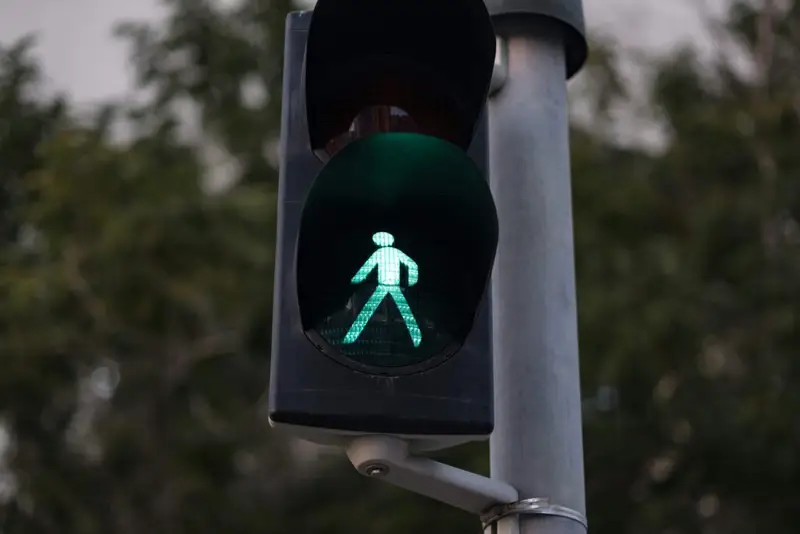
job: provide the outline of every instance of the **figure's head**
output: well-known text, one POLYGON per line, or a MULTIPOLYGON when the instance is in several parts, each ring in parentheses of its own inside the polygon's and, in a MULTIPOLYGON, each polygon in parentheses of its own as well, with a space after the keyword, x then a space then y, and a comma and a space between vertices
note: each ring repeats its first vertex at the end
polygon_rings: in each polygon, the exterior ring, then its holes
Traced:
POLYGON ((372 236, 373 242, 377 245, 381 247, 391 246, 394 242, 394 238, 393 235, 387 232, 377 232, 372 236))

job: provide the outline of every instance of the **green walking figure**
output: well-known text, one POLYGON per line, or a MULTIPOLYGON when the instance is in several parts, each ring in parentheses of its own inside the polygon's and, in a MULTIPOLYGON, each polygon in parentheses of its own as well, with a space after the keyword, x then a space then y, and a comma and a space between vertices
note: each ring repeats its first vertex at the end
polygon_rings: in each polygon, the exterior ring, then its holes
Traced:
POLYGON ((379 247, 353 277, 350 283, 355 284, 362 283, 372 271, 377 267, 378 286, 353 323, 343 340, 345 345, 356 341, 379 306, 387 295, 392 297, 402 317, 409 332, 414 347, 418 347, 421 343, 422 335, 414 316, 400 288, 401 272, 401 263, 408 268, 408 287, 416 284, 418 280, 418 266, 409 256, 392 246, 394 242, 394 236, 387 232, 377 232, 372 237, 374 243, 379 247))

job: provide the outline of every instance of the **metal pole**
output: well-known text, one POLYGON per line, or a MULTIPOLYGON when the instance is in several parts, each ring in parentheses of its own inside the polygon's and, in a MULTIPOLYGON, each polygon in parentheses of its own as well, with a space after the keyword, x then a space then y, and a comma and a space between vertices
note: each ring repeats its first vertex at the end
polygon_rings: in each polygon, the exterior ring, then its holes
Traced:
MULTIPOLYGON (((544 20, 522 26, 506 38, 508 76, 504 86, 489 104, 491 175, 492 187, 500 218, 500 238, 492 285, 495 386, 495 429, 491 439, 491 476, 518 488, 521 499, 540 497, 585 514, 585 506, 571 196, 564 41, 559 25, 544 20)), ((584 525, 564 517, 540 515, 519 515, 498 522, 498 534, 584 534, 584 525)))

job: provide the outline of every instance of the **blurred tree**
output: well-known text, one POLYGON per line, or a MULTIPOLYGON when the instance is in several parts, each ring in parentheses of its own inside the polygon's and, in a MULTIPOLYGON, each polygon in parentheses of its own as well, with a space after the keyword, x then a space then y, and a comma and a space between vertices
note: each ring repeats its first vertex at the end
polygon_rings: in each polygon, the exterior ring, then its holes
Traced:
POLYGON ((37 168, 38 160, 33 149, 40 141, 45 140, 64 117, 64 102, 60 97, 46 102, 36 94, 40 72, 30 53, 35 39, 28 37, 7 48, 0 46, 0 163, 0 245, 19 238, 18 208, 26 201, 23 195, 23 180, 26 173, 37 168))
MULTIPOLYGON (((211 0, 162 0, 169 11, 163 25, 129 22, 118 25, 117 33, 127 39, 132 47, 132 60, 139 88, 153 96, 144 105, 132 111, 131 116, 139 122, 149 122, 148 117, 179 112, 185 129, 195 126, 197 131, 187 132, 190 137, 199 138, 203 160, 213 178, 226 183, 253 184, 273 195, 277 184, 277 150, 280 128, 284 23, 287 14, 293 7, 292 0, 242 0, 235 2, 222 2, 211 0), (209 161, 208 153, 221 153, 217 161, 209 161), (186 118, 193 115, 200 118, 196 126, 186 118)), ((272 283, 264 289, 259 309, 251 319, 250 348, 253 353, 268 356, 271 344, 272 283)), ((274 219, 263 231, 264 244, 271 250, 274 246, 274 219)), ((264 275, 271 279, 272 269, 264 275)))
POLYGON ((658 65, 651 97, 671 135, 663 153, 651 158, 621 153, 601 164, 580 158, 581 145, 576 143, 575 189, 580 281, 581 343, 587 392, 602 384, 613 384, 619 395, 618 410, 593 417, 587 424, 586 447, 590 505, 594 531, 623 533, 666 532, 673 534, 716 533, 795 532, 800 494, 800 426, 794 413, 800 405, 800 396, 791 385, 800 379, 798 306, 800 302, 800 191, 796 177, 800 164, 796 148, 800 135, 800 90, 792 73, 800 55, 800 4, 791 1, 781 13, 769 1, 758 7, 749 2, 735 2, 720 35, 720 54, 710 63, 701 63, 691 51, 680 50, 658 65))
MULTIPOLYGON (((134 138, 124 145, 112 145, 107 131, 116 111, 106 109, 92 125, 61 120, 57 133, 44 118, 65 116, 62 102, 36 104, 37 68, 26 54, 26 41, 2 54, 0 79, 3 133, 0 166, 4 195, 2 214, 29 233, 25 244, 10 243, 0 251, 0 334, 4 372, 0 381, 0 412, 12 442, 5 456, 7 502, 2 508, 2 532, 263 532, 267 523, 263 504, 284 487, 285 444, 270 439, 260 403, 266 384, 274 218, 274 169, 264 154, 264 141, 278 134, 267 111, 281 107, 277 96, 254 112, 233 97, 230 85, 256 65, 261 76, 280 80, 280 46, 233 48, 236 38, 243 43, 252 36, 253 21, 218 42, 208 43, 203 18, 192 18, 192 3, 173 3, 173 25, 166 34, 150 42, 153 56, 136 51, 137 67, 144 73, 166 43, 211 45, 212 65, 182 61, 187 70, 197 69, 206 80, 185 90, 200 104, 210 141, 225 146, 244 164, 241 178, 229 190, 210 195, 205 185, 215 170, 204 165, 202 146, 188 142, 177 130, 185 121, 164 95, 129 114, 134 138), (256 119, 248 131, 242 120, 256 119)), ((150 77, 147 86, 168 87, 170 72, 150 77)), ((269 12, 282 24, 284 13, 269 12)))
POLYGON ((152 25, 137 23, 126 23, 119 26, 117 32, 131 41, 139 88, 153 91, 155 97, 141 113, 157 111, 187 102, 198 111, 203 132, 210 141, 218 143, 236 159, 240 172, 236 179, 259 182, 276 182, 275 165, 269 161, 274 158, 279 134, 282 84, 283 32, 285 17, 292 8, 292 0, 242 0, 233 4, 207 0, 163 0, 171 11, 163 29, 152 25))
POLYGON ((66 129, 40 148, 43 166, 27 176, 28 189, 37 200, 26 205, 24 222, 36 231, 35 242, 7 260, 0 272, 4 374, 0 380, 1 404, 13 441, 12 467, 16 476, 16 493, 9 510, 11 532, 165 532, 202 531, 195 522, 217 530, 239 519, 237 508, 248 505, 236 495, 244 472, 271 462, 259 453, 265 429, 257 407, 266 374, 265 359, 249 357, 245 337, 265 286, 272 255, 261 236, 271 217, 275 199, 259 190, 242 186, 223 195, 209 196, 200 188, 202 172, 193 151, 175 142, 174 128, 166 126, 126 147, 111 147, 95 129, 66 129), (238 460, 257 456, 256 463, 238 460))

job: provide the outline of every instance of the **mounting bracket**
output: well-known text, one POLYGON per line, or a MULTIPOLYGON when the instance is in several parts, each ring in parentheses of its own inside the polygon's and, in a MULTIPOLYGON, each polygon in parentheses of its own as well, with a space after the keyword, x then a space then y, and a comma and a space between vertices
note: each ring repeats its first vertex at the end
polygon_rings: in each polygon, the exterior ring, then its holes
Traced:
POLYGON ((511 485, 425 458, 417 458, 409 456, 408 445, 405 441, 389 436, 366 436, 354 439, 347 448, 347 454, 354 467, 363 475, 374 478, 379 478, 392 484, 475 514, 482 514, 497 503, 514 503, 518 498, 518 492, 511 485))
POLYGON ((358 472, 368 477, 381 479, 394 485, 450 505, 480 516, 484 530, 511 516, 526 514, 561 516, 578 522, 587 527, 587 520, 583 514, 566 507, 550 503, 548 498, 535 498, 519 500, 518 491, 511 485, 429 459, 410 456, 408 442, 395 437, 378 435, 359 437, 350 442, 346 449, 349 459, 358 472))

